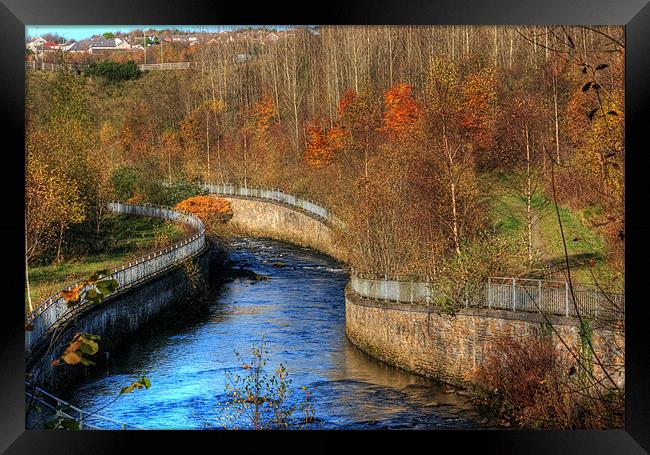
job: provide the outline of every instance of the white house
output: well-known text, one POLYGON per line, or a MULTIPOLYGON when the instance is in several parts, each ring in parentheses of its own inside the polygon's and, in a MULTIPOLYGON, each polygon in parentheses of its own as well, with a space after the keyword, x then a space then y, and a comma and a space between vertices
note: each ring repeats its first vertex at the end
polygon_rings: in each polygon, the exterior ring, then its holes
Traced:
POLYGON ((26 48, 31 50, 32 52, 36 53, 37 49, 41 48, 41 47, 48 41, 41 37, 37 37, 26 43, 26 48))
POLYGON ((100 39, 93 42, 89 47, 88 53, 95 54, 110 53, 118 51, 131 51, 132 47, 129 43, 119 38, 113 38, 109 39, 100 39))

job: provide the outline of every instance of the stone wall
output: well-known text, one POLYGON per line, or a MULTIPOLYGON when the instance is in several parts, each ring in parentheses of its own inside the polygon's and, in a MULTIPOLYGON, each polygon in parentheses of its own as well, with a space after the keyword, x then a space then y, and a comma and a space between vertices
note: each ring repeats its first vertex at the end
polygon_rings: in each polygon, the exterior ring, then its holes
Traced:
MULTIPOLYGON (((551 337, 555 346, 566 352, 559 338, 564 340, 576 355, 579 351, 581 343, 577 319, 550 315, 549 320, 557 333, 553 332, 541 314, 479 308, 464 308, 454 316, 443 313, 438 307, 373 301, 361 298, 347 286, 346 291, 346 333, 351 342, 362 350, 387 363, 417 374, 461 386, 467 386, 475 382, 475 376, 487 353, 498 348, 495 343, 499 336, 506 335, 517 338, 551 337)), ((622 367, 624 356, 624 333, 595 325, 593 329, 592 345, 603 365, 614 364, 622 367)), ((624 372, 622 368, 614 377, 619 386, 624 384, 624 372)), ((594 365, 594 375, 602 377, 602 371, 594 365)))
POLYGON ((233 216, 229 223, 237 232, 248 235, 271 238, 286 241, 315 249, 342 261, 346 260, 347 256, 337 240, 334 230, 324 222, 298 209, 283 204, 256 199, 249 199, 228 196, 224 198, 231 202, 233 216))
MULTIPOLYGON (((192 296, 193 289, 189 278, 183 266, 178 266, 137 286, 108 298, 99 305, 93 307, 73 320, 68 327, 59 334, 49 350, 45 344, 38 347, 26 361, 27 371, 33 372, 32 382, 52 393, 57 394, 69 384, 73 383, 90 373, 90 369, 97 369, 105 363, 105 354, 119 348, 134 337, 141 328, 164 310, 180 304, 187 304, 187 298, 192 296), (92 357, 98 366, 86 367, 79 365, 62 365, 55 367, 51 366, 52 361, 59 357, 76 332, 85 332, 102 336, 99 342, 100 351, 92 357)), ((220 252, 214 247, 209 247, 197 257, 192 259, 200 272, 206 279, 219 270, 220 252)))

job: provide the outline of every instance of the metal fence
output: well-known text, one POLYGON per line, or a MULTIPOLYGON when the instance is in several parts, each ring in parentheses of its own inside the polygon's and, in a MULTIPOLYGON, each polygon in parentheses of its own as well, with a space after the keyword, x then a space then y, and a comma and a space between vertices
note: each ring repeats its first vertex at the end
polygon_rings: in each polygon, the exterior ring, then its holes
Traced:
MULTIPOLYGON (((198 230, 193 235, 175 244, 117 267, 111 270, 112 278, 119 282, 116 294, 142 281, 160 273, 195 255, 204 249, 206 243, 204 226, 200 219, 196 216, 167 208, 148 205, 138 205, 112 202, 107 205, 110 211, 121 214, 155 217, 183 223, 198 230)), ((84 300, 73 309, 68 308, 67 304, 60 292, 70 290, 77 286, 80 282, 76 282, 61 290, 44 301, 26 317, 26 326, 29 325, 31 330, 25 330, 25 340, 26 350, 30 349, 45 333, 59 321, 72 315, 84 307, 84 300)), ((90 290, 94 286, 84 286, 83 291, 90 290)))
POLYGON ((192 63, 196 67, 196 62, 177 62, 173 63, 167 63, 145 64, 139 64, 138 66, 140 70, 170 70, 185 69, 189 69, 192 63))
POLYGON ((65 64, 49 63, 33 61, 25 61, 25 68, 28 69, 38 70, 53 71, 60 71, 67 70, 71 71, 82 70, 87 67, 87 65, 75 64, 65 64))
POLYGON ((28 402, 34 402, 58 415, 60 417, 72 420, 79 424, 79 429, 93 430, 110 429, 136 429, 143 430, 146 428, 118 421, 105 416, 80 409, 53 395, 40 388, 34 386, 27 382, 25 392, 28 402))
POLYGON ((202 184, 202 187, 211 193, 222 195, 227 195, 263 199, 284 203, 301 209, 309 213, 326 221, 333 221, 334 218, 329 210, 316 202, 294 195, 286 193, 278 189, 270 189, 255 187, 251 187, 233 184, 202 184))
MULTIPOLYGON (((85 64, 66 64, 50 63, 34 61, 25 61, 25 68, 27 69, 51 71, 61 71, 65 70, 74 71, 87 69, 89 65, 85 64)), ((154 70, 181 70, 188 69, 191 67, 198 67, 198 62, 175 62, 173 63, 139 64, 138 63, 138 68, 143 71, 154 70)))
MULTIPOLYGON (((574 286, 572 292, 568 282, 552 281, 531 279, 495 277, 480 285, 478 291, 464 301, 465 306, 480 307, 518 311, 537 312, 574 317, 578 315, 615 320, 624 318, 625 294, 603 291, 595 287, 588 287, 581 285, 574 286)), ((371 299, 406 303, 435 304, 436 292, 430 283, 413 281, 402 281, 361 278, 353 275, 351 279, 351 289, 360 296, 371 299)))

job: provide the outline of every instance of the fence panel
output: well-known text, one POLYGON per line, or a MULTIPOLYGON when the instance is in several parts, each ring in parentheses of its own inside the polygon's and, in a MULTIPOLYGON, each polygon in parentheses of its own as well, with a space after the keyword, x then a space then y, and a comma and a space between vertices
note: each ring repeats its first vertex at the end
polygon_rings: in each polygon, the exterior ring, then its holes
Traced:
MULTIPOLYGON (((467 299, 467 305, 514 311, 534 312, 575 317, 580 312, 580 316, 604 318, 612 320, 621 320, 624 316, 624 294, 603 292, 596 288, 574 288, 575 305, 567 283, 530 279, 496 277, 488 280, 475 295, 467 299)), ((350 287, 356 294, 368 299, 406 303, 433 304, 435 292, 429 283, 380 279, 369 279, 351 275, 350 287)))

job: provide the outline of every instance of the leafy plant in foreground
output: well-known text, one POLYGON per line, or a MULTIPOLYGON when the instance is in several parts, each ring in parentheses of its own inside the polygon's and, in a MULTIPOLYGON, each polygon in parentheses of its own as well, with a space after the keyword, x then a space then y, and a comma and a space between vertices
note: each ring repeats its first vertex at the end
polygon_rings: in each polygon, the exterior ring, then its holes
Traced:
POLYGON ((266 368, 268 351, 265 343, 252 345, 250 359, 245 359, 237 352, 235 353, 243 370, 248 371, 246 375, 226 373, 226 388, 227 399, 224 404, 219 419, 224 426, 249 428, 256 429, 288 429, 295 421, 298 428, 306 429, 313 420, 315 411, 311 402, 310 394, 305 386, 301 387, 304 397, 302 401, 291 404, 293 393, 290 386, 292 382, 288 377, 288 372, 283 364, 271 371, 266 368), (292 417, 296 411, 300 411, 304 417, 298 420, 292 417))

